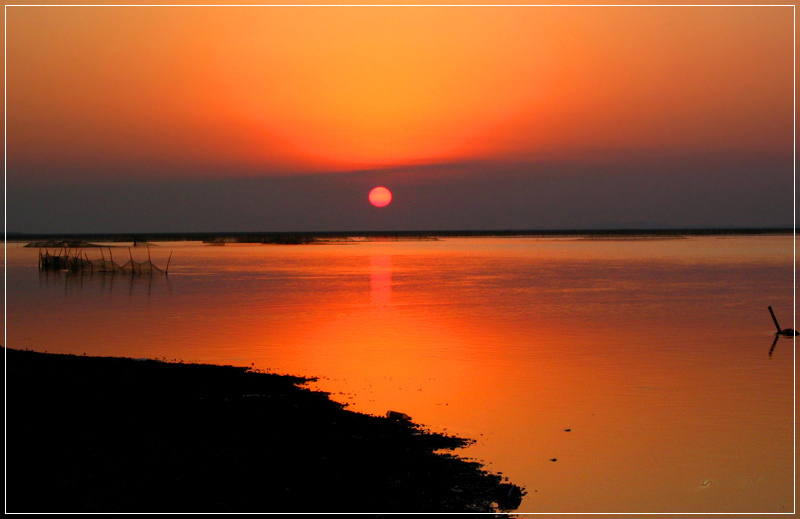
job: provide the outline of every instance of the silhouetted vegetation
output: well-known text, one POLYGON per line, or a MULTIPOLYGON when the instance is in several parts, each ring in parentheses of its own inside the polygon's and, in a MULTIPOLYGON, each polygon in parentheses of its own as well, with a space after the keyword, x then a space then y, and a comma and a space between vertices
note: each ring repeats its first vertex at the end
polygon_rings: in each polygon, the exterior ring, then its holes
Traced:
POLYGON ((265 235, 261 242, 267 244, 277 244, 292 245, 313 243, 316 240, 314 236, 306 233, 295 233, 293 234, 273 234, 265 235))
POLYGON ((101 256, 92 259, 81 249, 74 249, 64 248, 51 254, 49 250, 39 251, 39 269, 45 271, 55 271, 112 273, 143 274, 166 274, 168 270, 169 260, 165 269, 155 266, 150 259, 148 247, 148 260, 140 262, 135 261, 129 251, 129 260, 121 265, 113 261, 113 256, 109 247, 109 260, 103 255, 100 247, 101 256))

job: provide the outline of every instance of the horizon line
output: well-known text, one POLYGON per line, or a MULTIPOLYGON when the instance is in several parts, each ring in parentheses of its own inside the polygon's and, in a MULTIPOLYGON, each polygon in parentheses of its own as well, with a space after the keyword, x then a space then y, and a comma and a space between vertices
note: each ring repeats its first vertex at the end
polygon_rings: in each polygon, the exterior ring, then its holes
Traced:
POLYGON ((176 241, 183 241, 190 237, 201 239, 206 238, 276 236, 334 237, 363 236, 431 236, 454 237, 482 236, 486 237, 584 235, 701 235, 794 234, 797 230, 789 225, 778 227, 720 227, 672 228, 594 228, 578 229, 574 228, 556 229, 474 229, 447 230, 441 229, 423 230, 354 230, 332 231, 180 231, 154 232, 141 231, 131 232, 79 232, 75 233, 27 232, 6 232, 4 239, 18 241, 41 238, 65 238, 69 237, 92 238, 146 238, 153 241, 174 241, 165 238, 172 238, 176 241))

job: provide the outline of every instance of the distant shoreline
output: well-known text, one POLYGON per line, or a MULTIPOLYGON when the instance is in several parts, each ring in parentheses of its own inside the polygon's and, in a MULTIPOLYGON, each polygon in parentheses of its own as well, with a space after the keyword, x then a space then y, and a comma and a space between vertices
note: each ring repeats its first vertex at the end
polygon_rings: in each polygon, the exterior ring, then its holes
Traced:
POLYGON ((794 235, 794 228, 707 228, 685 229, 617 229, 515 230, 470 230, 368 231, 284 232, 178 232, 152 233, 7 233, 5 240, 13 242, 59 240, 77 240, 89 242, 150 242, 189 241, 243 243, 263 243, 290 244, 363 238, 390 240, 412 240, 471 237, 539 237, 543 238, 574 237, 586 237, 612 239, 631 238, 661 238, 699 236, 794 235))

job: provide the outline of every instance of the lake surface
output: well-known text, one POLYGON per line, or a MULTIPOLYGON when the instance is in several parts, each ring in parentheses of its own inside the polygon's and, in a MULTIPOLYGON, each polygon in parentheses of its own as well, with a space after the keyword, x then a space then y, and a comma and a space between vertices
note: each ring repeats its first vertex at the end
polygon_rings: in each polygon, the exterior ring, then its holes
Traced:
MULTIPOLYGON (((40 351, 238 365, 319 379, 313 385, 356 411, 382 415, 394 409, 431 429, 477 440, 459 454, 479 461, 528 491, 518 512, 683 512, 793 512, 794 502, 794 339, 777 339, 767 306, 771 304, 783 328, 794 327, 794 244, 792 235, 624 240, 505 238, 465 238, 424 241, 334 243, 296 246, 230 244, 221 248, 193 242, 159 243, 149 248, 154 263, 163 267, 172 251, 168 277, 38 272, 38 250, 7 244, 7 347, 40 351)), ((145 248, 132 249, 134 260, 148 259, 145 248)), ((129 250, 118 247, 113 255, 126 262, 129 250)), ((84 249, 91 258, 99 257, 98 249, 84 249)))

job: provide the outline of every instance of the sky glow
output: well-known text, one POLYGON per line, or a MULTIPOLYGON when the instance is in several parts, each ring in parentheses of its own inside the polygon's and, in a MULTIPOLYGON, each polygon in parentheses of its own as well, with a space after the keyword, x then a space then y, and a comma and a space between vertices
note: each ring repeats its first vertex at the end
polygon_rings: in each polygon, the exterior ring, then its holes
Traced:
MULTIPOLYGON (((794 7, 104 7, 7 7, 7 146, 10 228, 19 220, 19 229, 51 226, 27 213, 13 191, 21 186, 27 196, 43 186, 114 186, 123 183, 265 179, 326 175, 326 184, 372 172, 378 185, 402 173, 403 183, 434 187, 447 180, 460 184, 466 175, 496 175, 499 200, 526 164, 528 181, 541 180, 543 173, 570 183, 577 171, 613 178, 624 170, 640 177, 644 196, 666 175, 681 175, 663 164, 686 161, 683 170, 708 175, 726 192, 733 165, 744 155, 761 166, 751 174, 779 190, 792 185, 794 7)), ((708 215, 707 224, 753 225, 791 223, 791 215, 763 205, 752 214, 708 215)), ((648 216, 619 214, 620 225, 641 225, 648 216)), ((537 227, 536 220, 521 213, 517 225, 537 227)), ((374 221, 375 226, 399 226, 400 222, 374 221)), ((654 218, 656 225, 674 225, 654 218)))

